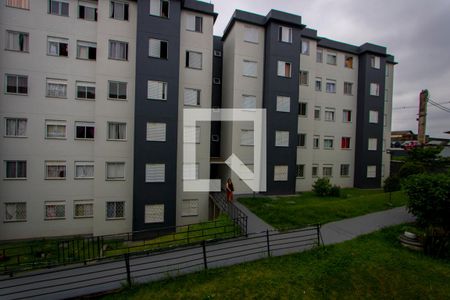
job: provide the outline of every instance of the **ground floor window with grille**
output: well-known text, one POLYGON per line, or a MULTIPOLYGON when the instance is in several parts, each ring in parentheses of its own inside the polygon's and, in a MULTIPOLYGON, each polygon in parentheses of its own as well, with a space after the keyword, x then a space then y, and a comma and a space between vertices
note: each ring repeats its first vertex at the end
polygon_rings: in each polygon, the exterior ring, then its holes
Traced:
POLYGON ((66 162, 64 161, 46 161, 45 163, 46 179, 65 179, 66 177, 66 162))
POLYGON ((348 177, 350 174, 350 165, 348 164, 341 164, 340 169, 340 173, 341 177, 348 177))
POLYGON ((65 218, 65 202, 45 202, 45 219, 61 219, 65 218))
POLYGON ((107 202, 106 205, 106 218, 109 219, 117 219, 124 218, 124 216, 125 202, 121 201, 117 201, 113 202, 107 202))
POLYGON ((296 177, 299 178, 304 178, 304 171, 305 165, 297 165, 297 172, 296 177))
POLYGON ((125 163, 123 162, 107 162, 106 165, 106 180, 125 180, 125 163))
POLYGON ((26 179, 27 175, 27 166, 26 161, 6 161, 6 178, 9 179, 26 179))
POLYGON ((199 200, 197 199, 183 199, 182 202, 182 216, 184 217, 193 216, 197 216, 198 214, 199 200))
POLYGON ((288 181, 288 166, 286 165, 278 165, 274 166, 274 181, 288 181))
POLYGON ((145 205, 145 222, 146 224, 151 223, 163 223, 164 221, 164 204, 155 204, 151 205, 145 205))
POLYGON ((79 161, 75 162, 75 178, 80 179, 93 179, 94 177, 94 162, 88 162, 79 161))
POLYGON ((319 168, 318 164, 313 164, 312 169, 312 176, 313 178, 318 177, 319 168))
POLYGON ((24 202, 18 202, 14 203, 5 203, 5 222, 22 221, 26 221, 27 217, 26 207, 26 203, 24 202))
POLYGON ((323 177, 332 177, 332 171, 333 167, 331 166, 323 166, 323 177))
POLYGON ((93 202, 91 201, 74 201, 74 218, 89 218, 93 217, 93 202))

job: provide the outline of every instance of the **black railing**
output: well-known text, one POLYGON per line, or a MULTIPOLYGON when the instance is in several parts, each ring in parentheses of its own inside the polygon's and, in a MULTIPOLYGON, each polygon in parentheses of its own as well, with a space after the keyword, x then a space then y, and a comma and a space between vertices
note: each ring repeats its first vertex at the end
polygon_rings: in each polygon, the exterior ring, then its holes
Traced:
POLYGON ((47 268, 76 263, 82 263, 86 264, 92 261, 107 257, 113 257, 128 253, 147 251, 154 251, 198 243, 203 240, 213 240, 239 237, 246 234, 237 224, 244 224, 247 220, 232 220, 225 218, 214 221, 184 226, 178 226, 159 228, 155 229, 92 237, 74 237, 70 239, 58 240, 43 240, 32 242, 28 246, 6 247, 0 250, 3 261, 0 261, 0 274, 11 274, 22 271, 43 268, 47 268))
POLYGON ((39 297, 44 298, 70 298, 113 290, 122 287, 124 283, 130 285, 163 279, 169 276, 177 276, 206 269, 236 264, 272 256, 278 256, 303 251, 320 245, 320 225, 291 231, 282 232, 266 231, 254 234, 250 234, 245 238, 226 240, 208 241, 204 240, 186 247, 180 247, 157 252, 147 251, 136 253, 127 253, 117 256, 115 260, 100 259, 94 264, 74 266, 20 275, 8 278, 0 279, 0 299, 19 299, 39 297))
POLYGON ((218 209, 222 212, 228 215, 233 221, 237 227, 239 227, 244 234, 248 234, 248 218, 246 214, 232 203, 226 199, 226 194, 223 192, 216 192, 210 194, 210 198, 218 209))

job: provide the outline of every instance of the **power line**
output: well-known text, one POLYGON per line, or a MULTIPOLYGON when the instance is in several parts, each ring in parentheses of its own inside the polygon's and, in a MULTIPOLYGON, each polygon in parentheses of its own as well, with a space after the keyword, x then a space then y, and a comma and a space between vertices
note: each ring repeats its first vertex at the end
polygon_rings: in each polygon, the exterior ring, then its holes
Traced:
POLYGON ((428 103, 429 103, 434 106, 446 112, 450 113, 450 108, 448 108, 444 106, 439 103, 432 101, 434 100, 428 99, 428 103))

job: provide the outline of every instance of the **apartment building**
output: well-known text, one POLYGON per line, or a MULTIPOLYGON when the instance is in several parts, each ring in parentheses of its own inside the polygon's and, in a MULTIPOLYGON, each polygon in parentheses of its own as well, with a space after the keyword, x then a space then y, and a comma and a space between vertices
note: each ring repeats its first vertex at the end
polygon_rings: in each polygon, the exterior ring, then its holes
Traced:
POLYGON ((183 128, 183 110, 197 108, 266 108, 267 119, 267 194, 289 194, 310 189, 316 177, 328 176, 334 184, 367 188, 379 187, 388 173, 389 156, 384 149, 390 130, 395 59, 382 47, 371 44, 354 46, 319 37, 316 31, 303 25, 299 16, 272 10, 265 16, 236 10, 222 37, 213 36, 213 27, 217 15, 212 4, 191 0, 94 1, 90 0, 3 0, 0 7, 0 66, 3 85, 0 101, 0 160, 3 172, 0 181, 0 240, 69 235, 102 235, 196 223, 208 220, 209 196, 208 192, 185 192, 183 186, 193 179, 232 178, 237 194, 252 192, 225 164, 224 159, 235 153, 249 169, 254 170, 254 128, 251 122, 198 122, 193 128, 183 128), (184 163, 183 147, 196 150, 196 163, 184 163))

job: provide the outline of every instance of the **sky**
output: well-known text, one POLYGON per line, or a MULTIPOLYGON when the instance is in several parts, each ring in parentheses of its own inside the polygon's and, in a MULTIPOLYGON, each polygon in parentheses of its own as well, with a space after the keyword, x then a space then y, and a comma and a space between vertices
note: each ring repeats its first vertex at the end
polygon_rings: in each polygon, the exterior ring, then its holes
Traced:
MULTIPOLYGON (((387 47, 388 53, 394 55, 397 62, 394 73, 394 86, 392 130, 412 130, 417 133, 417 116, 420 90, 429 89, 430 99, 450 109, 450 1, 446 0, 425 1, 421 0, 313 0, 212 0, 215 10, 219 14, 214 27, 214 34, 221 36, 235 9, 239 9, 264 15, 272 8, 302 16, 302 23, 318 31, 319 36, 355 45, 359 45, 368 42, 387 47)), ((449 134, 443 133, 450 130, 450 114, 431 105, 428 105, 427 126, 427 134, 436 137, 450 138, 449 134)))

